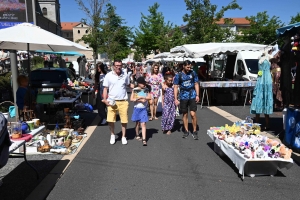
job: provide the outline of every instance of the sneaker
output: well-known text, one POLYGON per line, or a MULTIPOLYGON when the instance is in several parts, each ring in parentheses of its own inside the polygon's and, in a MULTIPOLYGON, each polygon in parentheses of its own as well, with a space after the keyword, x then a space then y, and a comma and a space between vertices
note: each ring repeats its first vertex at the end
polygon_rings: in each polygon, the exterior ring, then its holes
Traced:
POLYGON ((110 144, 115 144, 115 135, 111 135, 110 142, 110 144))
POLYGON ((189 132, 188 131, 184 131, 184 133, 182 137, 183 138, 187 138, 189 134, 189 132))
POLYGON ((127 141, 126 137, 122 137, 122 144, 125 145, 127 144, 127 141))
POLYGON ((196 131, 192 133, 193 138, 194 140, 198 140, 198 132, 196 131))
POLYGON ((103 119, 101 124, 104 125, 107 123, 106 119, 103 119))

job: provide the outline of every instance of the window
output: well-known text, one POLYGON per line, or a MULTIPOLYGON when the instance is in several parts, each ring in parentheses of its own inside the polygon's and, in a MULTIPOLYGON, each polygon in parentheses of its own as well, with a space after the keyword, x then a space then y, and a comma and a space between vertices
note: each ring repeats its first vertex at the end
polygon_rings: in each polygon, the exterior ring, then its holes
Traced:
POLYGON ((88 31, 88 30, 86 30, 85 32, 87 35, 88 31))
POLYGON ((242 60, 238 60, 237 63, 237 74, 240 75, 245 75, 246 73, 245 74, 245 69, 244 64, 242 60))
POLYGON ((80 34, 80 30, 78 30, 78 34, 80 34))
POLYGON ((83 27, 83 24, 81 24, 81 27, 83 27))
POLYGON ((66 37, 69 37, 69 33, 66 33, 66 37))
POLYGON ((45 15, 47 15, 47 8, 44 7, 42 10, 42 14, 45 15))

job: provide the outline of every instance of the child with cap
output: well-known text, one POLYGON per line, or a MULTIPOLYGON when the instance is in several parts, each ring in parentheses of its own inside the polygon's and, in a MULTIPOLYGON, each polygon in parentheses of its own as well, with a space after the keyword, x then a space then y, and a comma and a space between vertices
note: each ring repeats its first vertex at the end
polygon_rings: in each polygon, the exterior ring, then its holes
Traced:
POLYGON ((142 129, 142 138, 143 146, 147 146, 146 135, 146 122, 148 121, 147 106, 148 102, 151 98, 150 92, 150 88, 148 88, 145 80, 144 77, 139 77, 137 80, 137 87, 133 89, 130 100, 134 102, 134 106, 133 113, 131 119, 132 121, 136 122, 135 128, 136 132, 136 138, 137 140, 141 140, 141 138, 139 132, 139 128, 141 125, 142 129))

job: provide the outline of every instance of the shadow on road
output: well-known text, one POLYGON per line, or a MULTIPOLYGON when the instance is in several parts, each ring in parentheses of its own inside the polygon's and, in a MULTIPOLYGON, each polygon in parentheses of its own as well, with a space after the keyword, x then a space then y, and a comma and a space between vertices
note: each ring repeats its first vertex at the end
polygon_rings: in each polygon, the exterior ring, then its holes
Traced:
POLYGON ((3 184, 0 188, 1 200, 11 199, 18 200, 22 200, 26 198, 39 184, 43 180, 51 171, 56 164, 56 170, 54 175, 56 175, 58 179, 53 179, 53 187, 69 162, 69 160, 49 160, 43 159, 45 160, 29 160, 30 164, 31 164, 37 169, 39 173, 40 179, 37 180, 35 172, 24 162, 23 162, 14 169, 2 179, 3 184))

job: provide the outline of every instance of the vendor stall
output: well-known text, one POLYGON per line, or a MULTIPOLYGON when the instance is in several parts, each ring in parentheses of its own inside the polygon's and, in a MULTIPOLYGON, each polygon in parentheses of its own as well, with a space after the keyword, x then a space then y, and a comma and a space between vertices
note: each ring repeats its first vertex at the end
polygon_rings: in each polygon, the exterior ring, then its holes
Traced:
MULTIPOLYGON (((226 56, 221 56, 224 61, 223 65, 227 67, 222 67, 221 71, 218 72, 219 78, 216 80, 222 79, 222 81, 228 81, 228 85, 230 85, 232 81, 256 81, 258 69, 258 58, 262 53, 268 46, 266 45, 247 43, 204 43, 202 44, 188 44, 180 46, 175 47, 170 50, 171 54, 175 54, 179 53, 183 54, 186 58, 193 58, 204 57, 206 61, 206 66, 210 66, 210 62, 213 57, 222 54, 226 54, 226 56)), ((206 82, 200 84, 201 87, 204 88, 202 101, 207 93, 207 88, 220 88, 225 86, 218 87, 218 83, 215 87, 215 83, 209 84, 206 78, 206 82)), ((241 83, 236 85, 232 87, 236 87, 245 88, 247 97, 250 92, 250 88, 254 87, 254 85, 249 87, 245 84, 241 83)), ((213 72, 213 70, 206 67, 206 77, 210 77, 208 71, 213 72)), ((221 103, 228 103, 228 99, 230 99, 226 97, 226 102, 221 103)), ((225 90, 223 88, 220 94, 225 90)), ((216 63, 214 59, 212 63, 216 63)), ((244 101, 244 106, 246 103, 244 101)), ((238 92, 239 94, 243 93, 238 92)))
POLYGON ((298 123, 300 123, 300 119, 298 116, 298 109, 300 105, 300 76, 295 76, 300 73, 300 22, 288 25, 280 28, 276 30, 276 33, 279 38, 283 38, 285 43, 280 49, 280 59, 279 66, 281 71, 280 86, 283 102, 284 107, 287 112, 283 115, 284 119, 284 130, 285 128, 284 142, 296 151, 300 153, 300 142, 297 141, 300 139, 298 123), (290 107, 292 103, 294 106, 290 107))
POLYGON ((259 124, 253 124, 250 117, 244 121, 237 122, 231 126, 226 125, 222 127, 212 127, 207 132, 208 136, 214 141, 214 151, 220 155, 220 156, 225 155, 229 157, 238 169, 239 173, 244 180, 244 174, 253 177, 259 175, 275 175, 277 172, 277 168, 285 168, 290 169, 293 165, 293 161, 291 157, 292 150, 288 148, 283 144, 276 140, 274 140, 260 134, 260 128, 259 124))
POLYGON ((244 103, 244 107, 249 93, 251 99, 251 94, 250 90, 252 90, 256 83, 255 81, 209 81, 207 82, 200 82, 200 87, 204 89, 203 92, 201 104, 201 109, 203 106, 203 101, 205 98, 206 95, 208 105, 209 107, 209 101, 207 89, 210 88, 227 88, 242 87, 246 89, 246 94, 244 103))

